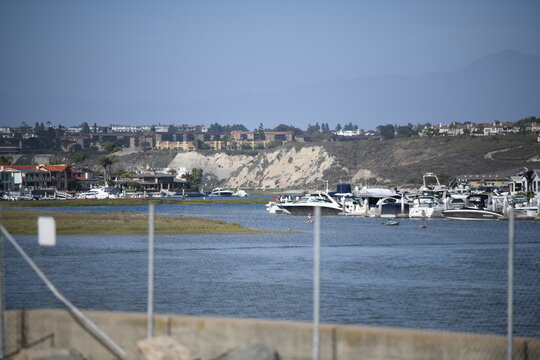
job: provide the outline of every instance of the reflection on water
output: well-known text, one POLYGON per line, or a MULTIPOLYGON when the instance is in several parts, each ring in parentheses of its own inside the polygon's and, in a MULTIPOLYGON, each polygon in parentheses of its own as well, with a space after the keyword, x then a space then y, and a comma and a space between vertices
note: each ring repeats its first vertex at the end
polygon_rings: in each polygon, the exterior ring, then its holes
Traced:
MULTIPOLYGON (((428 229, 420 229, 418 220, 403 220, 398 227, 383 226, 380 219, 348 217, 324 217, 321 223, 322 241, 321 320, 325 322, 480 332, 504 334, 506 327, 507 222, 466 222, 443 220, 430 220, 428 229)), ((312 293, 312 226, 299 217, 266 214, 263 205, 171 205, 156 207, 158 214, 199 216, 238 222, 244 226, 272 230, 293 230, 303 232, 298 234, 157 235, 156 240, 155 312, 212 316, 268 318, 307 321, 311 319, 312 293)), ((83 309, 144 312, 146 307, 147 236, 59 236, 57 247, 40 249, 34 236, 17 236, 24 247, 67 298, 83 309)), ((538 300, 540 296, 540 224, 536 222, 517 222, 515 327, 517 335, 540 336, 538 300)), ((8 308, 62 307, 41 283, 10 245, 6 245, 6 291, 8 308)), ((111 211, 119 208, 97 207, 93 208, 57 208, 56 211, 111 211)), ((147 207, 133 207, 128 210, 145 212, 147 207)))

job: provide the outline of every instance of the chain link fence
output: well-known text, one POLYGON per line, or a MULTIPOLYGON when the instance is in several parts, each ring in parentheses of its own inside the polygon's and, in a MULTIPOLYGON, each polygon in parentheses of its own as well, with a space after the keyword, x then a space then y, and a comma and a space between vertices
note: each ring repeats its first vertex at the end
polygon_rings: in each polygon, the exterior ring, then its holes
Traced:
MULTIPOLYGON (((321 230, 320 359, 507 359, 507 324, 508 222, 465 222, 446 220, 429 220, 428 229, 421 229, 419 221, 404 218, 399 227, 384 226, 379 219, 347 217, 323 217, 320 221, 321 230)), ((287 233, 240 235, 156 235, 155 311, 158 315, 155 325, 156 335, 169 335, 189 345, 194 353, 205 359, 212 359, 239 344, 264 343, 273 345, 283 359, 312 359, 313 279, 313 226, 296 217, 271 218, 287 233)), ((40 248, 32 236, 16 236, 26 251, 66 297, 83 310, 139 313, 116 318, 118 330, 108 322, 111 315, 92 318, 134 356, 134 342, 146 336, 147 237, 123 235, 114 237, 62 236, 55 248, 40 248), (130 331, 134 334, 128 341, 122 338, 130 331)), ((37 317, 46 314, 33 309, 65 309, 8 243, 4 245, 6 310, 4 329, 4 358, 14 358, 20 349, 28 347, 63 347, 69 345, 62 331, 70 328, 73 318, 63 318, 61 325, 41 323, 37 317)), ((513 359, 540 359, 540 221, 516 221, 515 228, 513 332, 513 359)))

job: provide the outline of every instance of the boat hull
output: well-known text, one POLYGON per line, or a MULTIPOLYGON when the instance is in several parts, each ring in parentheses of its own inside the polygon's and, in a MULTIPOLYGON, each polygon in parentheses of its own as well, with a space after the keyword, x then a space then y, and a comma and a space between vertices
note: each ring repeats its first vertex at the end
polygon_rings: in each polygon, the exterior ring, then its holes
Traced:
POLYGON ((503 216, 502 214, 495 212, 486 210, 464 209, 456 209, 454 210, 446 210, 442 212, 443 217, 450 219, 461 220, 497 220, 502 218, 503 216))
MULTIPOLYGON (((307 216, 309 215, 313 216, 315 211, 315 206, 301 205, 289 205, 283 204, 279 206, 287 211, 292 215, 297 216, 307 216)), ((341 214, 342 210, 338 208, 320 206, 322 216, 335 216, 341 214)))
POLYGON ((410 208, 409 213, 409 217, 412 218, 438 218, 442 216, 442 211, 444 211, 444 209, 434 208, 436 207, 428 208, 414 207, 416 208, 410 208))
POLYGON ((222 191, 222 192, 211 193, 207 196, 216 197, 232 197, 234 193, 226 191, 222 191))

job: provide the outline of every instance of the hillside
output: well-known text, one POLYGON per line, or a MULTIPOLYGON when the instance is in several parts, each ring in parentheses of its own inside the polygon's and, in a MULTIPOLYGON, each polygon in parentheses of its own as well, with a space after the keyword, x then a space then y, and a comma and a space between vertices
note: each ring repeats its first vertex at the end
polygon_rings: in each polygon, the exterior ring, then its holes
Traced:
POLYGON ((535 168, 540 166, 540 145, 534 138, 522 135, 497 137, 449 137, 396 139, 380 141, 374 140, 309 144, 291 144, 262 152, 253 157, 218 154, 206 155, 191 153, 179 153, 170 164, 171 167, 202 167, 206 174, 211 174, 222 181, 223 186, 274 189, 298 188, 308 185, 319 185, 327 180, 331 183, 348 182, 357 185, 364 183, 368 180, 372 185, 375 181, 395 184, 418 183, 425 172, 433 172, 450 177, 463 174, 482 174, 511 173, 524 166, 535 168))
POLYGON ((443 137, 429 138, 396 139, 381 141, 374 141, 339 143, 332 143, 325 146, 326 150, 335 157, 338 163, 349 169, 348 175, 354 180, 364 178, 362 174, 364 170, 369 170, 381 180, 402 183, 418 181, 424 172, 433 172, 450 176, 465 174, 487 174, 511 172, 524 166, 531 167, 538 167, 540 159, 540 145, 525 136, 508 136, 504 137, 465 137, 449 138, 443 137))
MULTIPOLYGON (((152 151, 124 154, 117 152, 113 170, 130 171, 144 171, 155 168, 202 168, 206 178, 204 182, 205 189, 218 185, 233 188, 282 189, 301 189, 307 187, 321 187, 326 180, 332 185, 342 182, 348 182, 356 185, 380 183, 400 185, 419 183, 423 174, 427 172, 434 172, 446 178, 466 174, 512 174, 522 167, 540 168, 540 144, 533 135, 507 135, 509 136, 408 138, 387 140, 372 140, 314 143, 294 143, 263 151, 250 156, 229 154, 222 152, 207 153, 191 152, 152 151)), ((72 153, 28 155, 13 157, 17 164, 40 163, 64 163, 73 164, 72 153)), ((104 170, 97 164, 102 153, 93 153, 82 165, 86 168, 92 168, 98 173, 104 170)))

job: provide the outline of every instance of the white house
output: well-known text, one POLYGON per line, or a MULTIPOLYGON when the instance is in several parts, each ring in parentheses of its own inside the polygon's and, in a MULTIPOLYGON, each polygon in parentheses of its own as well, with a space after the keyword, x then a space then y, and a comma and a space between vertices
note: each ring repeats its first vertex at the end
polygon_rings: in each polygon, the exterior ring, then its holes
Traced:
POLYGON ((333 131, 334 134, 340 136, 355 136, 364 135, 364 131, 362 129, 358 129, 356 130, 343 130, 333 131))
POLYGON ((523 176, 522 171, 515 175, 510 177, 511 182, 510 183, 510 189, 511 193, 527 192, 531 191, 540 194, 540 169, 532 169, 534 172, 531 186, 530 189, 525 177, 523 176))

